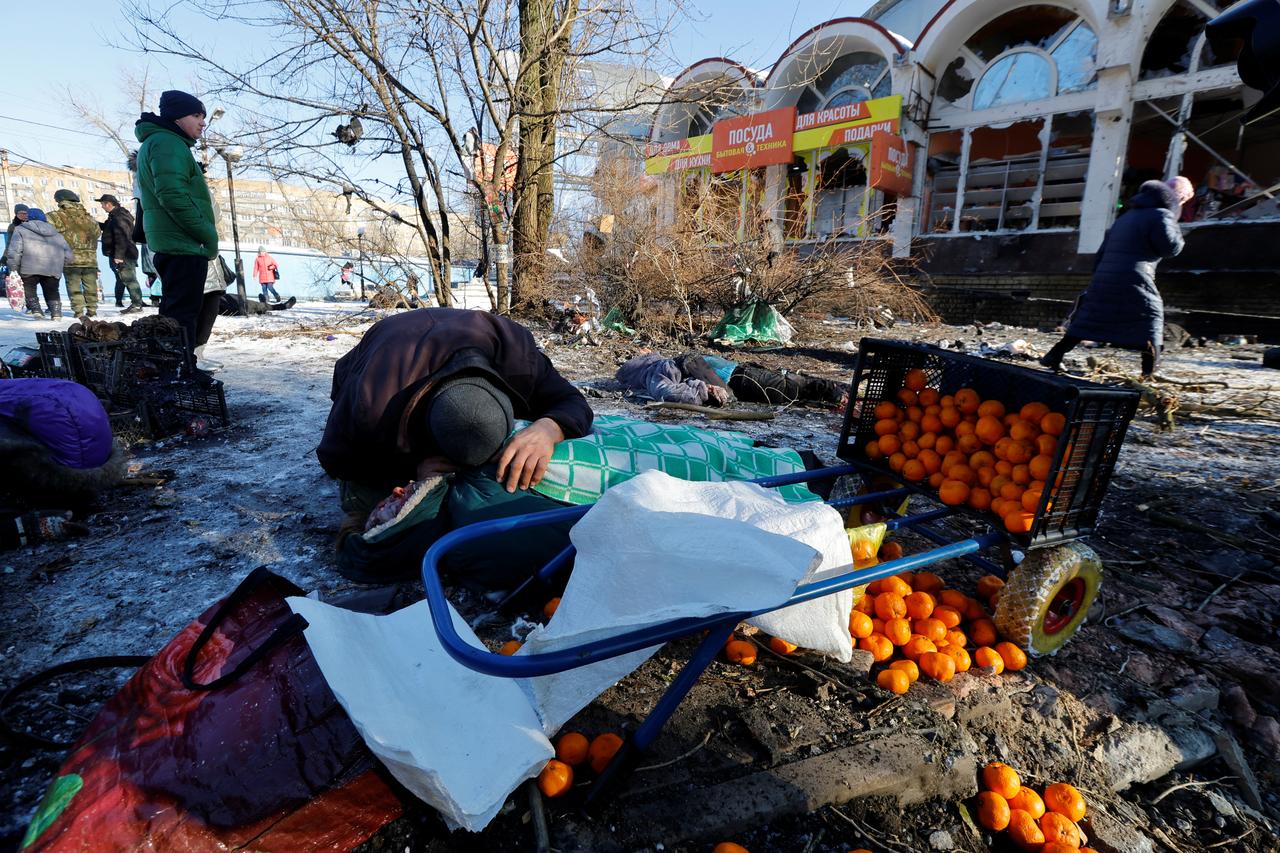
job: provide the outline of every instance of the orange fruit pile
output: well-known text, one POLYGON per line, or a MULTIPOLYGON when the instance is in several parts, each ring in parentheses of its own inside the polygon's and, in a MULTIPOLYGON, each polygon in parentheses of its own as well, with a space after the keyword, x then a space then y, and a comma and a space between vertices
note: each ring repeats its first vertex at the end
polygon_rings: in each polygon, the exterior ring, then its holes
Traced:
MULTIPOLYGON (((944 588, 944 580, 931 572, 898 574, 869 584, 864 595, 856 602, 848 622, 853 645, 871 653, 876 662, 887 665, 874 675, 877 685, 896 694, 905 694, 921 674, 936 681, 950 681, 956 674, 969 671, 974 665, 991 668, 996 673, 1024 668, 1028 662, 1023 651, 1011 643, 1000 643, 997 631, 984 603, 957 590, 944 588)), ((989 606, 997 597, 1003 582, 991 575, 979 581, 979 589, 989 606)))
POLYGON ((891 470, 913 483, 927 483, 945 504, 992 512, 1010 532, 1028 532, 1052 471, 1053 454, 1066 425, 1065 416, 1036 401, 1009 412, 1000 400, 983 400, 974 389, 963 388, 948 396, 928 386, 923 370, 913 369, 906 374, 903 388, 873 407, 875 438, 863 448, 869 460, 883 460, 891 470))
POLYGON ((622 738, 614 733, 603 733, 588 741, 585 735, 578 732, 566 732, 555 741, 556 756, 545 765, 538 778, 538 785, 543 794, 550 798, 562 796, 572 788, 575 769, 587 763, 596 774, 601 773, 624 742, 622 738))
POLYGON ((1023 785, 1017 772, 1006 764, 992 761, 983 768, 981 776, 981 790, 976 799, 977 818, 980 825, 994 832, 1007 832, 1012 842, 1020 849, 1040 853, 1096 853, 1092 848, 1082 847, 1083 836, 1077 824, 1086 814, 1086 804, 1078 789, 1067 783, 1054 783, 1045 788, 1042 796, 1033 789, 1023 785))

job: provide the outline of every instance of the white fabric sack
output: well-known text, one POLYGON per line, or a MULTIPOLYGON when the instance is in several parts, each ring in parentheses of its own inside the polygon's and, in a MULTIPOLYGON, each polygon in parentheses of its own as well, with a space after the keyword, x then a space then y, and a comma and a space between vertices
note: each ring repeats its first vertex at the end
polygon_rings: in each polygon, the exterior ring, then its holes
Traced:
MULTIPOLYGON (((849 550, 838 512, 817 503, 789 504, 772 491, 746 482, 718 483, 685 481, 651 470, 608 490, 570 533, 577 552, 575 566, 554 618, 528 636, 519 654, 553 651, 674 619, 762 609, 787 600, 802 577, 826 561, 807 540, 827 542, 831 536, 812 534, 833 527, 845 555, 849 550)), ((657 651, 657 646, 587 666, 523 682, 542 718, 544 731, 551 735, 582 708, 657 651)), ((846 657, 849 646, 846 610, 844 621, 846 657)))
MULTIPOLYGON (((295 596, 288 604, 311 623, 305 635, 325 678, 370 748, 404 786, 441 812, 449 826, 483 829, 522 780, 535 776, 554 751, 547 736, 656 651, 655 647, 550 676, 517 681, 481 675, 457 663, 444 652, 431 624, 428 604, 425 600, 388 616, 357 614, 295 596)), ((748 483, 691 483, 652 470, 610 490, 571 531, 578 553, 573 573, 553 619, 528 637, 520 654, 550 651, 674 619, 762 609, 786 601, 800 581, 849 553, 839 513, 818 503, 788 504, 771 491, 748 483), (831 547, 821 555, 807 540, 831 547)), ((466 643, 482 647, 475 635, 450 608, 454 624, 466 643)), ((786 609, 812 621, 809 605, 786 609)), ((799 623, 782 636, 805 636, 799 623)), ((848 650, 846 607, 841 625, 848 650)))
MULTIPOLYGON (((450 828, 484 829, 520 782, 537 774, 554 753, 553 745, 542 733, 540 720, 515 680, 483 675, 456 662, 445 653, 431 624, 426 600, 386 616, 356 613, 302 597, 290 597, 287 604, 311 623, 304 635, 325 678, 370 749, 409 791, 438 810, 450 828)), ((466 623, 450 608, 457 633, 469 644, 484 648, 466 623)))

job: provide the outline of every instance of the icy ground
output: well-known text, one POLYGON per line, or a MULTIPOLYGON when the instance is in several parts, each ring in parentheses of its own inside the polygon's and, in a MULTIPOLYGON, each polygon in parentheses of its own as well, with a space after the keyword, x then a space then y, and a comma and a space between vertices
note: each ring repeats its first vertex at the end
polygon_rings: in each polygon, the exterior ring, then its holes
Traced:
MULTIPOLYGON (((331 368, 377 317, 354 306, 315 302, 258 318, 219 318, 207 354, 222 363, 232 427, 208 439, 175 438, 135 448, 135 467, 174 473, 164 487, 117 489, 90 520, 93 535, 74 542, 0 554, 0 669, 11 679, 65 660, 95 655, 152 653, 257 565, 267 567, 326 598, 356 588, 334 572, 331 541, 340 519, 336 491, 312 453, 328 413, 331 368)), ((1177 605, 1184 590, 1157 586, 1196 580, 1195 556, 1177 557, 1191 533, 1164 530, 1160 542, 1151 541, 1134 506, 1170 488, 1186 498, 1172 506, 1234 535, 1256 538, 1275 551, 1279 526, 1280 374, 1261 367, 1259 346, 1213 346, 1170 352, 1160 372, 1176 382, 1185 400, 1252 410, 1234 418, 1190 414, 1173 433, 1159 433, 1151 416, 1136 420, 1122 454, 1108 504, 1105 533, 1094 542, 1124 572, 1141 576, 1136 595, 1154 585, 1162 600, 1177 605), (1246 510, 1236 496, 1248 494, 1253 502, 1246 510)), ((568 348, 543 326, 533 331, 561 372, 582 387, 596 411, 640 413, 611 380, 617 365, 637 349, 631 342, 607 341, 604 347, 568 348)), ((60 760, 59 753, 26 754, 0 749, 0 839, 20 834, 60 760)), ((752 356, 766 363, 847 379, 861 330, 848 323, 813 323, 802 328, 802 347, 752 356)), ((1158 679, 1172 671, 1159 656, 1119 642, 1101 626, 1089 626, 1055 663, 1060 668, 1078 658, 1082 672, 1112 671, 1128 660, 1161 690, 1158 679)), ((791 409, 766 422, 716 422, 706 426, 746 431, 778 444, 812 448, 829 457, 841 422, 838 415, 791 409)), ((1043 349, 1055 338, 1026 330, 906 325, 876 336, 962 341, 971 349, 1023 337, 1043 349)), ((67 327, 0 309, 0 354, 17 345, 34 345, 34 332, 67 327)), ((1134 373, 1136 356, 1112 351, 1079 349, 1066 362, 1084 372, 1087 358, 1134 373)), ((1275 649, 1276 602, 1261 607, 1266 639, 1250 637, 1275 649)), ((1112 614, 1129 605, 1135 590, 1117 579, 1108 606, 1112 614)), ((1220 583, 1201 576, 1198 596, 1220 583)), ((107 306, 100 319, 111 319, 118 309, 107 306)), ((1218 603, 1233 602, 1230 589, 1218 603)))

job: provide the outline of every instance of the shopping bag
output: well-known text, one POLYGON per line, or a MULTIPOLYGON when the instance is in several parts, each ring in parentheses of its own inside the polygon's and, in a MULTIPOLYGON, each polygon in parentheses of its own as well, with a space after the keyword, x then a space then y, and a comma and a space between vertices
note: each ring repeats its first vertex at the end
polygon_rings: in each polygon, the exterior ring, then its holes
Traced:
POLYGON ((401 814, 401 803, 383 777, 383 772, 327 685, 301 633, 306 621, 291 613, 283 598, 303 591, 263 568, 249 575, 233 593, 189 625, 134 674, 74 744, 30 823, 21 851, 196 851, 250 848, 256 851, 348 850, 401 814))
POLYGON ((10 271, 5 279, 6 289, 6 293, 10 307, 15 310, 20 308, 25 302, 25 293, 22 279, 18 273, 10 271))

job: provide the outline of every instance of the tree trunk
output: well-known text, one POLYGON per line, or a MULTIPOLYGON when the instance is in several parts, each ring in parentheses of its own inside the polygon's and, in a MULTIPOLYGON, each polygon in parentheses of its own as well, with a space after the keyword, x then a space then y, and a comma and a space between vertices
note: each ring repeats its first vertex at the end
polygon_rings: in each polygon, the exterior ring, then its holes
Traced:
POLYGON ((562 78, 569 49, 569 37, 578 5, 572 0, 520 0, 521 53, 524 58, 534 58, 517 84, 516 107, 520 122, 520 142, 518 152, 513 223, 515 279, 511 297, 513 305, 535 298, 543 283, 543 272, 554 203, 554 164, 562 78))

